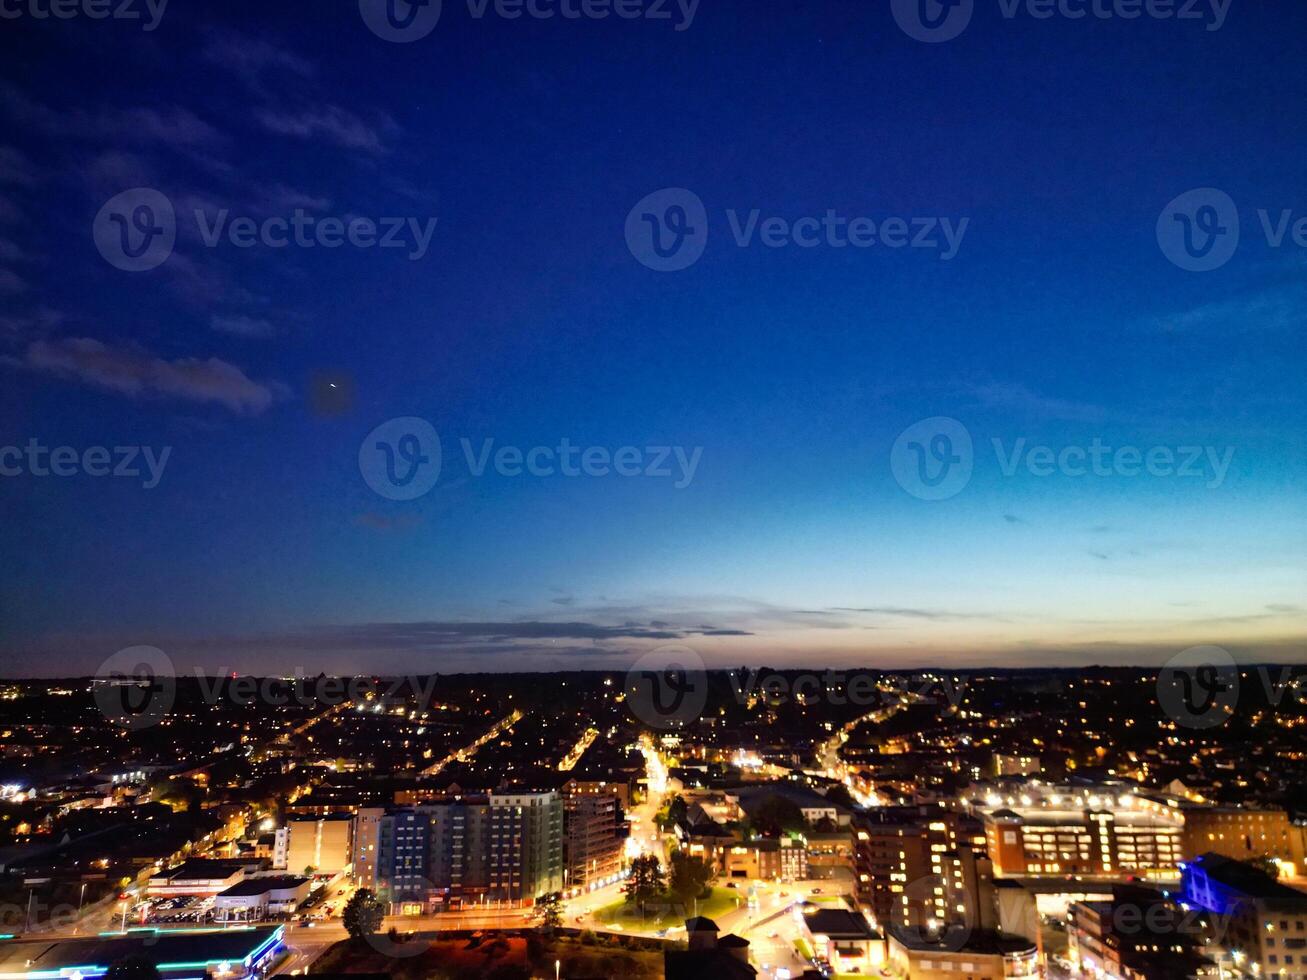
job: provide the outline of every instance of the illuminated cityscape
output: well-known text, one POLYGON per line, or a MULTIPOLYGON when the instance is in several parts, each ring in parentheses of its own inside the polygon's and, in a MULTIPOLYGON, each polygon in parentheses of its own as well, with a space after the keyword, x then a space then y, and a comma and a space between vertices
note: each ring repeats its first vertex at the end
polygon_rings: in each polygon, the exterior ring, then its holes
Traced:
POLYGON ((0 980, 1260 980, 1307 980, 1307 115, 1307 1, 1289 0, 0 0, 0 980))

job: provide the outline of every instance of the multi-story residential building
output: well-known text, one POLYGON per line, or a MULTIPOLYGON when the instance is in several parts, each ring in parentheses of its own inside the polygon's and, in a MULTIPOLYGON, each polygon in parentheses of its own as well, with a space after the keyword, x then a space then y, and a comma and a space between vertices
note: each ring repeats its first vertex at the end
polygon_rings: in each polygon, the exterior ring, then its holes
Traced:
POLYGON ((980 901, 980 880, 988 875, 988 862, 984 855, 985 840, 979 822, 962 813, 929 806, 872 808, 856 817, 854 826, 857 899, 870 909, 882 929, 910 928, 915 929, 938 928, 947 923, 981 925, 986 904, 980 901))
POLYGON ((1281 809, 1185 805, 1181 810, 1184 816, 1183 859, 1191 860, 1206 852, 1214 852, 1236 860, 1251 860, 1264 857, 1273 858, 1296 868, 1302 865, 1301 839, 1285 811, 1281 809))
POLYGON ((1134 885, 1117 885, 1110 900, 1077 902, 1071 905, 1068 915, 1069 958, 1083 976, 1121 978, 1125 980, 1197 980, 1219 975, 1219 969, 1213 961, 1198 952, 1202 942, 1202 915, 1184 908, 1158 890, 1134 885))
POLYGON ((1014 786, 999 784, 975 787, 967 794, 972 810, 983 819, 988 852, 996 874, 1003 876, 1067 876, 1176 878, 1182 855, 1183 816, 1179 811, 1149 806, 1134 797, 1124 785, 1061 786, 1031 781, 1014 786))
POLYGON ((564 799, 564 847, 566 888, 569 892, 589 889, 617 878, 621 871, 624 843, 619 826, 620 807, 616 796, 578 796, 564 799))
POLYGON ((700 857, 712 864, 720 877, 739 881, 748 880, 793 881, 809 878, 807 850, 802 841, 794 838, 743 840, 728 834, 723 836, 691 836, 684 838, 682 846, 693 856, 700 857))
POLYGON ((991 761, 992 775, 999 777, 1030 775, 1038 774, 1041 770, 1041 761, 1039 755, 1027 755, 1004 753, 994 753, 991 761))
POLYGON ((413 914, 481 902, 529 903, 542 894, 564 890, 563 802, 556 792, 508 791, 481 796, 459 797, 415 806, 360 810, 355 822, 354 877, 358 886, 371 888, 398 913, 413 914))
POLYGON ((635 777, 625 776, 621 773, 613 772, 610 778, 596 778, 589 776, 575 776, 567 781, 562 788, 562 793, 565 798, 588 796, 606 797, 615 796, 623 810, 629 810, 636 795, 635 777))
POLYGON ((1307 893, 1288 887, 1252 865, 1209 852, 1183 865, 1181 895, 1184 903, 1207 912, 1207 952, 1215 958, 1224 976, 1275 978, 1279 980, 1307 980, 1307 893))

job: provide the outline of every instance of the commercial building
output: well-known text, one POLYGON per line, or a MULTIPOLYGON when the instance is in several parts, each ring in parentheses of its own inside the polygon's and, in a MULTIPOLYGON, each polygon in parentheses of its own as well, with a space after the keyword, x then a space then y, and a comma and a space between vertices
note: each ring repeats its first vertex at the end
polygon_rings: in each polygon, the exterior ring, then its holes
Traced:
POLYGON ((997 876, 1078 876, 1126 878, 1136 876, 1164 879, 1175 879, 1183 850, 1184 816, 1179 812, 1150 806, 1133 795, 1125 785, 1071 786, 1029 782, 975 787, 968 793, 973 811, 983 820, 988 854, 997 876))
POLYGON ((348 868, 352 851, 353 818, 345 813, 315 818, 294 817, 288 820, 286 826, 277 830, 274 847, 274 866, 295 873, 305 873, 311 867, 315 873, 335 874, 348 868))
POLYGON ((185 897, 212 897, 244 880, 248 874, 258 869, 260 863, 241 859, 190 859, 175 867, 158 873, 148 880, 147 893, 150 898, 185 897))
POLYGON ((563 803, 557 792, 504 791, 482 796, 461 797, 410 807, 360 810, 355 822, 353 877, 358 886, 371 888, 398 913, 415 914, 488 902, 526 905, 544 893, 564 890, 563 803))
POLYGON ((1183 865, 1181 895, 1183 903, 1207 912, 1207 951, 1225 973, 1237 977, 1270 977, 1279 980, 1307 980, 1307 893, 1288 887, 1252 865, 1209 853, 1183 865))
POLYGON ((935 941, 919 936, 891 934, 888 941, 888 955, 891 967, 900 975, 917 980, 956 980, 960 977, 987 978, 991 980, 1040 977, 1039 954, 1035 943, 1019 937, 1010 937, 998 933, 981 931, 974 933, 959 932, 956 939, 946 938, 942 941, 935 941))
POLYGON ((270 915, 294 913, 311 895, 312 879, 308 877, 289 875, 270 876, 247 878, 215 896, 213 901, 214 917, 219 921, 258 921, 270 915))
POLYGON ((865 916, 843 909, 805 904, 795 909, 796 920, 819 961, 828 965, 834 973, 870 973, 879 969, 886 961, 886 944, 884 936, 874 928, 865 916))
POLYGON ((52 942, 8 942, 0 945, 0 976, 14 980, 49 980, 53 978, 83 978, 87 980, 103 977, 113 963, 128 957, 141 956, 153 962, 164 980, 184 980, 199 977, 219 977, 229 980, 261 976, 283 949, 283 928, 277 927, 177 932, 149 930, 133 931, 127 935, 52 942))

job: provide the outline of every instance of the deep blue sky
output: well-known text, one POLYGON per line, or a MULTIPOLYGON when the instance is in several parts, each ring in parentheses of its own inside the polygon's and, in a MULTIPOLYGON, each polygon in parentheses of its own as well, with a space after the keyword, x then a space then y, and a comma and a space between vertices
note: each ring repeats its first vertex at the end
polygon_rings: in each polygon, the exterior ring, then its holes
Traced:
POLYGON ((5 20, 0 116, 0 445, 173 447, 158 487, 125 478, 0 477, 0 638, 7 674, 89 671, 121 645, 158 644, 179 662, 248 668, 505 669, 618 664, 663 641, 686 642, 711 661, 844 664, 1157 662, 1193 643, 1222 643, 1240 655, 1304 659, 1307 587, 1303 369, 1307 251, 1264 241, 1256 209, 1307 216, 1307 7, 1236 0, 1220 31, 1197 22, 1004 18, 990 0, 956 41, 924 45, 899 30, 886 3, 703 3, 686 31, 666 22, 478 19, 448 0, 438 27, 423 41, 392 45, 367 31, 356 4, 174 4, 151 33, 130 22, 5 20), (318 215, 438 218, 430 252, 415 262, 399 250, 204 247, 188 214, 289 215, 300 205, 318 215), (763 216, 968 217, 956 258, 925 249, 736 248, 725 212, 760 209, 763 216), (470 476, 457 441, 520 445, 703 447, 695 479, 470 476), (990 444, 1233 447, 1225 479, 1003 475, 990 444), (180 213, 177 252, 156 270, 127 274, 100 257, 90 228, 106 199, 139 185, 165 193, 180 213), (359 444, 378 424, 402 415, 428 418, 443 438, 444 468, 433 491, 409 503, 375 495, 359 474, 359 444), (1201 274, 1176 268, 1159 249, 1154 224, 1173 197, 1200 187, 1220 188, 1238 204, 1244 240, 1227 265, 1201 274), (633 204, 663 187, 688 187, 705 202, 710 232, 704 257, 683 272, 655 273, 635 260, 622 233, 633 204), (907 426, 934 415, 959 419, 976 441, 974 477, 956 497, 931 503, 904 491, 890 470, 891 446, 907 426), (326 374, 357 393, 345 411, 314 410, 314 379, 326 374))

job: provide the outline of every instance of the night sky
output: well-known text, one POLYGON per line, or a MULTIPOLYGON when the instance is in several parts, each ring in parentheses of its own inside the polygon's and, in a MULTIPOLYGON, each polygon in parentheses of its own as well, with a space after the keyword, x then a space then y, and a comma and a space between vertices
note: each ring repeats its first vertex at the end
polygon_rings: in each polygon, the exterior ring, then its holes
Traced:
POLYGON ((1208 0, 1196 20, 1038 17, 983 0, 957 39, 925 44, 898 27, 889 2, 701 2, 690 22, 673 2, 667 19, 510 19, 449 0, 429 37, 392 44, 367 28, 357 2, 170 4, 152 31, 142 21, 33 18, 28 0, 7 0, 0 32, 0 447, 17 447, 0 482, 0 665, 8 675, 88 673, 121 646, 156 644, 182 665, 280 671, 519 670, 618 666, 663 643, 686 644, 712 664, 835 665, 1160 663, 1191 644, 1221 644, 1243 658, 1307 660, 1306 250, 1292 223, 1307 216, 1307 7, 1295 0, 1233 1, 1218 29, 1208 0), (757 219, 827 216, 966 226, 956 247, 794 245, 736 244, 734 228, 757 219), (316 221, 403 218, 404 248, 207 244, 215 217, 288 218, 298 209, 316 221), (154 269, 127 272, 107 260, 92 231, 105 202, 134 187, 157 190, 176 210, 176 248, 154 269), (391 418, 425 418, 441 437, 439 481, 411 501, 376 492, 359 465, 369 434, 391 418), (1228 193, 1242 230, 1237 252, 1210 271, 1181 269, 1158 242, 1168 203, 1196 187, 1228 193), (667 187, 691 190, 706 210, 703 256, 679 272, 650 269, 625 233, 636 202, 667 187), (891 466, 900 432, 935 416, 957 420, 975 443, 970 481, 944 500, 921 499, 891 466), (1003 472, 1019 439, 1024 447, 1132 447, 1202 448, 1196 475, 1003 472), (637 447, 639 476, 475 473, 462 449, 557 447, 564 438, 576 447, 637 447), (140 477, 38 475, 27 461, 31 439, 48 448, 139 447, 140 477), (647 475, 660 446, 698 457, 692 475, 667 453, 669 476, 647 475), (142 459, 172 448, 154 486, 142 459), (412 237, 436 219, 425 250, 412 237))

